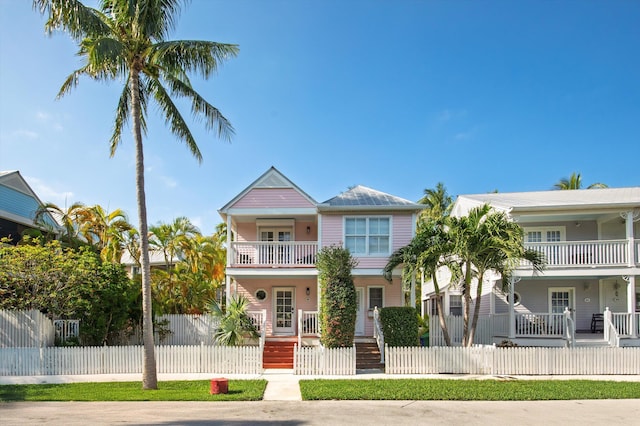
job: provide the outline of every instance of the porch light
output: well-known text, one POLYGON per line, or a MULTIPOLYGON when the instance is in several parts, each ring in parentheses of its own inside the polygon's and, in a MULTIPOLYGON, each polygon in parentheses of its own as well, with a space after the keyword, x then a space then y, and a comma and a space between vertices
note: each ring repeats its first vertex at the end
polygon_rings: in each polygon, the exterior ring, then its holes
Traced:
POLYGON ((309 296, 310 296, 310 287, 306 287, 306 295, 309 296))
POLYGON ((311 230, 310 226, 307 226, 306 229, 306 233, 309 234, 310 234, 311 230))

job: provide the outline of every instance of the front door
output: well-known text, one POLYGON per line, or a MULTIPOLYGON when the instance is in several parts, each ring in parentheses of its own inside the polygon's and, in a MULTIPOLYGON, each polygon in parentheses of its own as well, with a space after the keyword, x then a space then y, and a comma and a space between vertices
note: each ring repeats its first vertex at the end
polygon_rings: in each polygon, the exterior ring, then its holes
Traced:
POLYGON ((355 328, 355 336, 363 336, 365 332, 365 326, 364 328, 365 320, 365 315, 364 292, 364 288, 356 288, 356 296, 357 312, 355 328))
POLYGON ((295 335, 295 288, 289 287, 283 288, 274 288, 274 307, 273 330, 273 334, 290 335, 295 335))
MULTIPOLYGON (((575 289, 572 287, 560 287, 556 288, 549 288, 549 312, 553 314, 563 314, 566 308, 568 308, 572 314, 572 316, 575 320, 575 289)), ((554 329, 560 330, 562 329, 563 319, 555 315, 551 320, 554 329)))

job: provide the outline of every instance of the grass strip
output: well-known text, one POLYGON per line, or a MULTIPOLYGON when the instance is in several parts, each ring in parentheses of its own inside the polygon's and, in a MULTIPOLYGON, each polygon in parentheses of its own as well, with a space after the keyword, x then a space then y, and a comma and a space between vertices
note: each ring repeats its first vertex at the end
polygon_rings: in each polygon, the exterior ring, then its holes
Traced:
POLYGON ((0 385, 0 402, 19 401, 254 401, 262 399, 267 384, 267 380, 228 380, 228 394, 210 394, 210 381, 206 380, 196 381, 159 381, 157 390, 142 390, 140 382, 118 382, 51 384, 7 385, 0 385))
POLYGON ((303 400, 418 400, 501 401, 561 400, 600 399, 633 399, 640 398, 640 382, 626 382, 579 380, 465 380, 433 379, 383 379, 379 380, 317 379, 315 380, 300 380, 300 387, 303 400))

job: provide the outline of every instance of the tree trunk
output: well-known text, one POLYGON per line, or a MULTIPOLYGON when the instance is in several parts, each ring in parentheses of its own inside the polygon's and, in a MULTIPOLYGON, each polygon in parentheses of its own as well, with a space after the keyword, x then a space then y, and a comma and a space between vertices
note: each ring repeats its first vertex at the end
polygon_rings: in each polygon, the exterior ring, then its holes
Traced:
POLYGON ((445 320, 443 307, 442 298, 437 280, 437 275, 435 269, 431 274, 434 285, 434 289, 436 298, 436 303, 439 321, 440 326, 443 333, 443 337, 447 346, 451 346, 451 340, 450 336, 448 332, 448 328, 445 320))
POLYGON ((469 330, 469 319, 471 300, 470 288, 471 284, 471 274, 472 272, 470 263, 465 264, 465 270, 463 288, 463 331, 462 346, 464 347, 468 346, 469 330))
POLYGON ((139 221, 142 289, 143 327, 143 338, 144 350, 142 376, 142 389, 157 389, 157 377, 155 355, 152 308, 151 279, 150 274, 149 245, 145 190, 144 185, 144 168, 143 147, 141 129, 141 112, 139 92, 139 72, 132 68, 130 79, 132 127, 136 153, 136 190, 138 209, 138 217, 139 221))
POLYGON ((478 278, 478 282, 476 292, 476 297, 475 299, 473 316, 471 326, 469 332, 469 337, 467 342, 467 346, 470 347, 473 343, 477 326, 477 324, 479 317, 480 305, 481 303, 482 285, 484 273, 481 273, 478 278))

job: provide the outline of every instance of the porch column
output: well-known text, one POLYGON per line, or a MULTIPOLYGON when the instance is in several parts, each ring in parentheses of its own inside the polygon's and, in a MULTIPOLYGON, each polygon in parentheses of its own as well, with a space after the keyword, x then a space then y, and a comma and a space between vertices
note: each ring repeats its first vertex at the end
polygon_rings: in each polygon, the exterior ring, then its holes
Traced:
POLYGON ((619 214, 625 219, 626 227, 626 236, 628 243, 628 267, 634 267, 635 265, 634 238, 633 226, 634 218, 634 211, 629 211, 619 214))
POLYGON ((423 299, 424 289, 424 267, 419 267, 421 275, 420 277, 421 287, 420 301, 421 305, 421 315, 424 319, 425 315, 429 312, 425 312, 425 304, 423 299))
POLYGON ((635 290, 636 283, 635 282, 635 276, 625 276, 621 277, 627 282, 627 311, 630 315, 630 323, 629 325, 631 338, 637 338, 637 321, 635 313, 635 308, 636 304, 635 295, 636 295, 635 290))
MULTIPOLYGON (((232 243, 232 224, 231 215, 229 214, 227 215, 226 232, 227 252, 226 267, 232 264, 232 253, 233 251, 231 247, 232 243)), ((226 304, 231 298, 231 278, 226 274, 225 282, 226 304)))
POLYGON ((516 329, 515 318, 514 303, 515 283, 520 280, 512 276, 511 276, 509 280, 509 335, 509 339, 515 339, 516 329))

